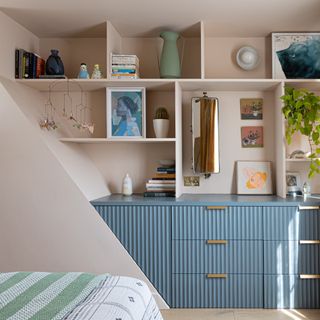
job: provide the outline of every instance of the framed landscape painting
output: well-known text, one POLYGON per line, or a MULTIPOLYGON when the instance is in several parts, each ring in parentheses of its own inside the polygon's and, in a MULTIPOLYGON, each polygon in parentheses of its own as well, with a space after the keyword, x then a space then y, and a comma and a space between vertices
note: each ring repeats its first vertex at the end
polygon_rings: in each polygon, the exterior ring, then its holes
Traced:
POLYGON ((237 193, 242 194, 263 195, 272 194, 272 185, 271 166, 271 162, 267 161, 237 161, 237 193))
POLYGON ((135 138, 145 138, 145 88, 107 88, 107 138, 116 138, 120 139, 135 138))
POLYGON ((316 79, 320 78, 320 64, 319 60, 320 52, 320 33, 313 33, 272 33, 272 77, 275 79, 316 79))

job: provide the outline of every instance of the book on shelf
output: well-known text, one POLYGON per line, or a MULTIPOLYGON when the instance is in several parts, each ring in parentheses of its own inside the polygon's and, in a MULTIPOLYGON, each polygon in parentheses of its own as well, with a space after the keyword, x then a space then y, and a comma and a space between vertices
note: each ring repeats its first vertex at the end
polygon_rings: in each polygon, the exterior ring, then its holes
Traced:
POLYGON ((144 193, 144 197, 175 197, 175 192, 171 192, 167 191, 163 192, 155 191, 147 191, 145 192, 144 193))
POLYGON ((39 76, 44 74, 45 64, 45 60, 43 59, 38 55, 32 52, 29 52, 23 49, 16 49, 15 52, 15 78, 20 79, 33 79, 41 77, 39 76))
POLYGON ((175 171, 175 168, 162 167, 158 167, 157 169, 157 173, 175 173, 176 169, 175 171))
POLYGON ((173 189, 175 188, 175 184, 160 184, 162 183, 156 184, 148 184, 147 182, 146 187, 148 189, 173 189))
POLYGON ((139 60, 137 56, 136 55, 132 55, 116 54, 111 53, 111 63, 115 65, 126 65, 124 64, 130 65, 134 65, 138 66, 139 64, 139 60))
POLYGON ((112 74, 136 74, 136 70, 134 69, 116 69, 112 68, 112 74))
POLYGON ((162 179, 155 180, 150 179, 147 183, 152 184, 175 184, 175 179, 171 179, 161 180, 162 179))
POLYGON ((154 177, 154 178, 158 178, 156 179, 160 178, 175 179, 176 177, 175 173, 164 173, 166 172, 161 173, 157 172, 154 177))
POLYGON ((114 79, 123 79, 127 80, 132 79, 139 79, 139 76, 136 74, 111 74, 111 78, 114 79))

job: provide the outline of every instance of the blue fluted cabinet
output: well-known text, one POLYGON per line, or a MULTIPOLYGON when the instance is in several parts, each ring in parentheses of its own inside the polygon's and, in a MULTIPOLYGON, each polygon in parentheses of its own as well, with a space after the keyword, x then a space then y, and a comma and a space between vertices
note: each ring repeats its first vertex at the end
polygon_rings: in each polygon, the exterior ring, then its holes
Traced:
POLYGON ((96 209, 104 220, 148 278, 169 305, 171 304, 171 206, 156 206, 112 205, 96 205, 96 209))
POLYGON ((95 208, 169 305, 176 308, 320 308, 320 211, 318 206, 310 206, 300 207, 298 202, 276 199, 268 204, 247 198, 247 204, 240 204, 243 198, 218 203, 199 201, 193 196, 191 201, 186 201, 132 198, 131 200, 116 198, 116 204, 109 200, 95 201, 95 208))
POLYGON ((265 207, 263 214, 264 220, 263 224, 264 228, 264 303, 265 308, 320 308, 320 212, 317 207, 305 207, 265 207))

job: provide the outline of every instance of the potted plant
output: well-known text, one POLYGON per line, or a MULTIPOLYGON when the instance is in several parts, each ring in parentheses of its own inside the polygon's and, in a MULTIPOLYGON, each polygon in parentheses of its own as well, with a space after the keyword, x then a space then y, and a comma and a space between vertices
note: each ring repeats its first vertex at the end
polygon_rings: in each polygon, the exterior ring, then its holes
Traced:
POLYGON ((153 125, 156 138, 165 138, 168 136, 169 128, 169 115, 166 109, 162 107, 156 110, 155 116, 153 120, 153 125))
POLYGON ((282 111, 287 122, 286 129, 286 139, 289 145, 291 143, 293 134, 297 132, 307 137, 310 145, 310 153, 309 157, 311 161, 308 177, 311 178, 316 174, 320 174, 320 138, 320 97, 305 89, 297 89, 289 87, 285 87, 285 93, 281 98, 284 104, 282 111))

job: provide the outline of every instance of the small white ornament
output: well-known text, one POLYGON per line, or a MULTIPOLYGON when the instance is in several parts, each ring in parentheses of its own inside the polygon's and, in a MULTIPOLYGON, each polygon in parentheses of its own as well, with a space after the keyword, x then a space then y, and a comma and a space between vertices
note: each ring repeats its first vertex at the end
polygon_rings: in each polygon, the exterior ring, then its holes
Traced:
POLYGON ((128 173, 127 173, 123 180, 123 182, 122 191, 123 195, 128 196, 132 195, 132 181, 128 173))

